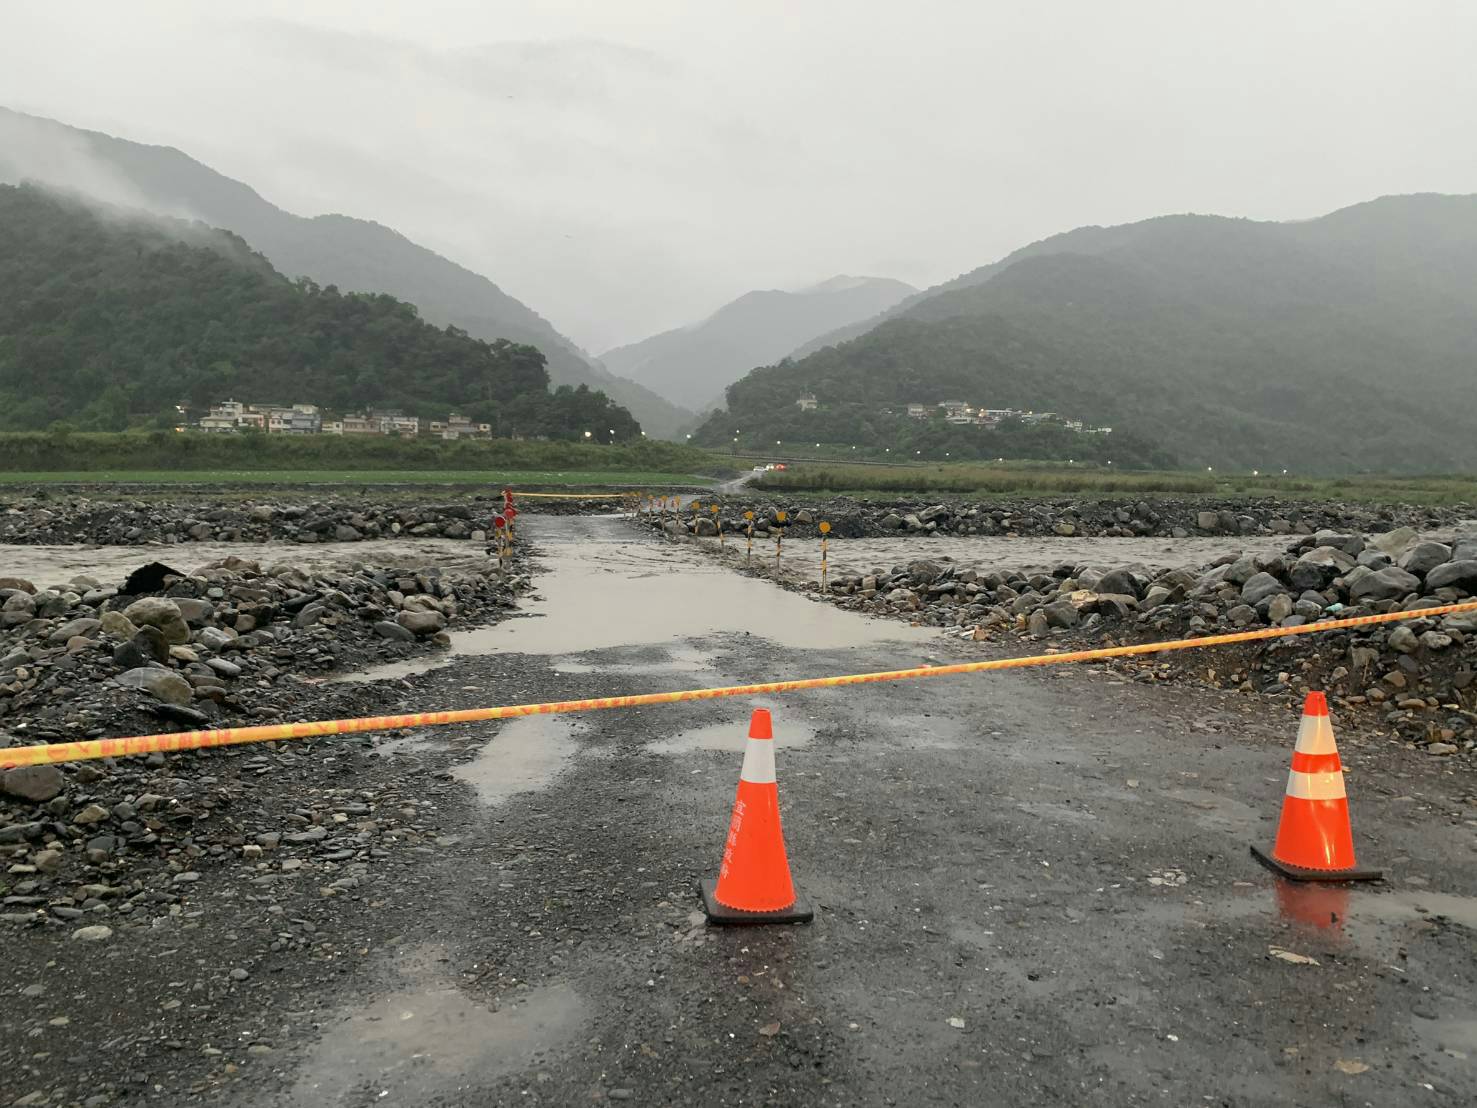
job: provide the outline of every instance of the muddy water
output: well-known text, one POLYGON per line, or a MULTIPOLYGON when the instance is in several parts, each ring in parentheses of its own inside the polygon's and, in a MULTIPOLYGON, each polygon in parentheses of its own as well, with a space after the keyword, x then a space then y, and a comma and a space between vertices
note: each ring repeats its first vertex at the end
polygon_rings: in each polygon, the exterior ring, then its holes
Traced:
POLYGON ((448 664, 456 656, 514 652, 555 657, 555 668, 567 672, 610 671, 609 665, 580 659, 586 652, 653 647, 651 659, 620 663, 628 671, 690 673, 707 669, 707 657, 689 641, 717 634, 755 636, 795 649, 841 650, 896 642, 927 643, 937 632, 888 621, 866 619, 786 593, 761 580, 738 576, 691 544, 661 542, 631 529, 616 517, 548 517, 530 521, 528 530, 539 551, 538 595, 524 605, 526 614, 486 627, 452 634, 451 655, 393 664, 346 676, 345 680, 374 681, 400 678, 448 664))
POLYGON ((403 538, 371 540, 357 543, 304 544, 280 542, 248 543, 203 542, 136 546, 41 546, 0 544, 0 576, 19 576, 41 587, 64 584, 77 575, 88 575, 106 585, 118 584, 134 570, 154 560, 187 572, 233 555, 259 562, 264 567, 285 562, 312 571, 332 569, 355 563, 389 566, 487 567, 483 545, 466 541, 403 538))

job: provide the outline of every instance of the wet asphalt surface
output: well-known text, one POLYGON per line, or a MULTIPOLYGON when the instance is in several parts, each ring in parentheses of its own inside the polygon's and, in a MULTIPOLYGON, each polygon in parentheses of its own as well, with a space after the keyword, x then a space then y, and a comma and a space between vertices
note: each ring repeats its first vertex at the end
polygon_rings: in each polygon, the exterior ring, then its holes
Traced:
MULTIPOLYGON (((1477 1098, 1477 791, 1466 763, 1422 756, 1335 725, 1348 773, 1360 862, 1386 867, 1387 883, 1344 890, 1281 885, 1246 850, 1272 841, 1297 715, 1260 697, 1138 684, 1099 670, 1060 670, 823 690, 772 698, 787 842, 797 883, 817 908, 812 926, 710 930, 700 916, 697 883, 716 874, 753 701, 722 700, 284 746, 269 754, 258 787, 284 805, 330 792, 409 812, 404 838, 357 879, 336 889, 315 863, 291 874, 242 866, 205 870, 193 912, 154 933, 125 930, 88 951, 56 934, 18 938, 0 968, 0 1104, 113 1103, 348 1106, 639 1104, 685 1105, 1470 1104, 1477 1098)), ((883 669, 954 658, 967 647, 903 625, 866 620, 744 577, 615 519, 528 519, 548 566, 541 603, 477 642, 486 651, 413 676, 378 675, 367 695, 410 710, 585 697, 883 669)), ((262 752, 189 755, 192 773, 262 752)))

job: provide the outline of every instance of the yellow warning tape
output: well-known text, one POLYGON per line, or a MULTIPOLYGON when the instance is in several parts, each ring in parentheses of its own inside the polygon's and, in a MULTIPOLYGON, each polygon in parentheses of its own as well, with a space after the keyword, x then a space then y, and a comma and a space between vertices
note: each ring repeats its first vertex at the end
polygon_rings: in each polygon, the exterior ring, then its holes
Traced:
POLYGON ((178 751, 248 743, 312 738, 321 736, 486 721, 534 715, 623 708, 730 697, 765 695, 803 690, 1081 662, 1240 643, 1466 612, 1477 612, 1477 600, 1446 606, 1341 619, 1289 628, 1269 628, 1201 638, 859 674, 713 688, 439 712, 271 725, 94 740, 0 749, 0 768, 178 751))

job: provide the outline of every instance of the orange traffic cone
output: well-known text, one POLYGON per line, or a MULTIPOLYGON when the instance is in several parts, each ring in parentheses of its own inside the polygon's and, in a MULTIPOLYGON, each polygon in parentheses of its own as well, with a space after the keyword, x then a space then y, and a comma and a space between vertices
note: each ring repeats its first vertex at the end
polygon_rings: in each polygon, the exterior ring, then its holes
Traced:
POLYGON ((1335 882, 1380 879, 1380 870, 1360 869, 1356 863, 1343 774, 1328 713, 1325 694, 1311 691, 1306 699, 1274 847, 1269 855, 1253 846, 1252 853, 1269 868, 1294 880, 1335 882))
POLYGON ((795 892, 785 851, 779 810, 772 725, 769 710, 757 708, 752 714, 746 751, 718 878, 700 885, 705 911, 709 922, 720 924, 801 923, 813 920, 813 911, 795 892))

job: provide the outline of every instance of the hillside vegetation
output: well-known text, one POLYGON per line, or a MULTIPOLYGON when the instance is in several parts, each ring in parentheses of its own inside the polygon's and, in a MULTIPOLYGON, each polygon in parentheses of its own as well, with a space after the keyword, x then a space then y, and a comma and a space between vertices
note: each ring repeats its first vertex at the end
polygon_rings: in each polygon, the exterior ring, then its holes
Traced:
POLYGON ((575 438, 588 429, 605 438, 631 439, 641 430, 631 416, 598 392, 563 387, 551 396, 542 353, 531 346, 500 340, 488 344, 453 328, 439 329, 420 319, 414 307, 386 295, 348 294, 304 280, 291 283, 237 237, 199 225, 88 205, 31 187, 0 186, 0 430, 40 429, 58 422, 84 429, 119 430, 142 421, 170 427, 179 419, 175 406, 186 401, 198 410, 225 397, 277 403, 309 402, 341 411, 379 405, 439 419, 452 407, 495 426, 499 433, 575 438))
POLYGON ((638 384, 615 376, 592 362, 547 320, 487 279, 377 223, 339 214, 302 217, 276 207, 247 185, 219 173, 177 150, 127 140, 0 108, 0 182, 13 183, 29 180, 82 191, 95 198, 170 216, 186 216, 240 235, 285 275, 352 292, 384 293, 416 305, 423 319, 440 326, 455 326, 477 338, 534 345, 546 356, 551 381, 603 391, 634 412, 650 435, 674 435, 694 417, 638 384))
POLYGON ((0 434, 0 472, 25 474, 139 471, 207 471, 254 475, 276 472, 326 473, 335 471, 369 473, 395 471, 433 474, 481 471, 539 471, 713 474, 728 472, 728 466, 695 448, 643 439, 628 444, 600 445, 569 441, 460 440, 453 442, 394 436, 225 435, 166 431, 111 433, 58 431, 0 434))
POLYGON ((1120 435, 1133 435, 1183 464, 1321 472, 1442 472, 1477 467, 1477 197, 1411 196, 1385 198, 1302 223, 1277 224, 1196 216, 1167 217, 1116 228, 1089 228, 1053 238, 906 303, 895 315, 860 337, 751 373, 728 390, 728 412, 707 422, 696 438, 717 445, 739 427, 762 424, 777 437, 868 443, 908 433, 941 456, 1012 456, 995 432, 930 424, 924 432, 880 413, 884 406, 955 399, 982 406, 1048 410, 1115 428, 1108 449, 1129 463, 1120 435), (793 402, 804 391, 821 401, 820 410, 801 414, 793 402), (974 455, 954 435, 962 429, 973 433, 974 455))

